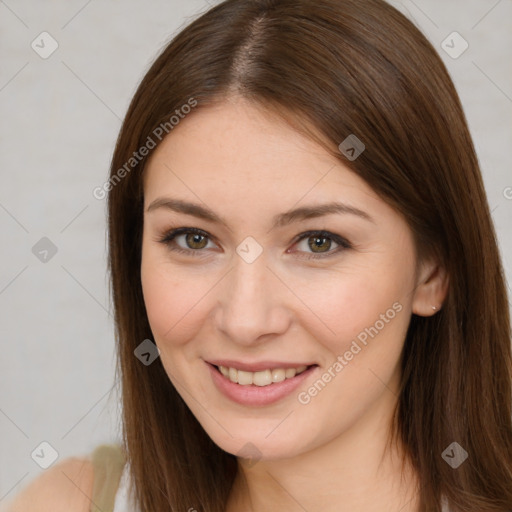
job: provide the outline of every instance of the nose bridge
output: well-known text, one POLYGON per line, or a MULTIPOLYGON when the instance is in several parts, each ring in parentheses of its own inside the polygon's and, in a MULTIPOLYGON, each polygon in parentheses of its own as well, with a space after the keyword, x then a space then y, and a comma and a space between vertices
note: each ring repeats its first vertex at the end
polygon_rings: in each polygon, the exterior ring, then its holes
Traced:
MULTIPOLYGON (((264 251, 253 260, 243 253, 244 245, 240 244, 237 250, 232 269, 229 273, 225 282, 219 304, 221 310, 218 319, 218 328, 223 331, 230 339, 238 343, 249 344, 256 342, 262 335, 271 333, 275 334, 286 329, 287 319, 278 289, 278 280, 267 266, 269 262, 264 251)), ((248 254, 255 249, 250 247, 248 254)))

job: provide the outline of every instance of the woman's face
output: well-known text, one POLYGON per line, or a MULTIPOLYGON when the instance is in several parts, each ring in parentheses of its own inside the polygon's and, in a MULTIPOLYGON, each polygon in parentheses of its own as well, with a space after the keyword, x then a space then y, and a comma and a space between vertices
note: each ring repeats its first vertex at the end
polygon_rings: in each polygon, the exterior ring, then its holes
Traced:
POLYGON ((144 174, 144 224, 141 275, 145 304, 152 332, 168 377, 210 437, 226 452, 270 459, 293 456, 323 446, 355 428, 380 429, 396 401, 399 375, 398 363, 418 288, 412 234, 405 221, 362 180, 322 148, 252 104, 239 99, 197 111, 181 121, 154 152, 144 174), (336 202, 345 205, 320 216, 324 205, 336 202), (177 227, 196 231, 183 231, 165 243, 161 241, 177 227), (293 378, 291 368, 311 367, 293 378), (232 367, 221 374, 213 365, 232 367))

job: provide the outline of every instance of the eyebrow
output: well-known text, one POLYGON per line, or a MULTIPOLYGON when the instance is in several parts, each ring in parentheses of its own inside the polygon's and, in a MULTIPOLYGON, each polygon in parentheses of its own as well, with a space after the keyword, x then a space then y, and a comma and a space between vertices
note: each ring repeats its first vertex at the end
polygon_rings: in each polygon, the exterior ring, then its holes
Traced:
MULTIPOLYGON (((273 228, 282 227, 298 221, 319 217, 331 214, 350 214, 364 219, 375 224, 375 220, 367 213, 355 207, 342 203, 334 202, 323 204, 300 207, 277 215, 273 217, 272 222, 273 228)), ((180 213, 187 214, 228 227, 227 223, 224 219, 208 208, 204 206, 186 201, 170 198, 162 197, 154 200, 145 211, 148 213, 157 209, 162 208, 168 209, 180 213)))

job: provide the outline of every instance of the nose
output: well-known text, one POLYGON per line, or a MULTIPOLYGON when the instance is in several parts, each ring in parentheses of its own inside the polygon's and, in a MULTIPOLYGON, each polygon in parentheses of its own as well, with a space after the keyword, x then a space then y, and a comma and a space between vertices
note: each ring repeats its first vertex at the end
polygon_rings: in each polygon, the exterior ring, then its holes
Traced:
POLYGON ((264 252, 252 263, 247 262, 235 253, 233 266, 224 280, 219 291, 217 307, 215 318, 216 328, 224 334, 230 341, 244 346, 258 345, 272 337, 284 333, 289 327, 292 315, 290 309, 286 304, 286 297, 287 289, 271 269, 264 252))

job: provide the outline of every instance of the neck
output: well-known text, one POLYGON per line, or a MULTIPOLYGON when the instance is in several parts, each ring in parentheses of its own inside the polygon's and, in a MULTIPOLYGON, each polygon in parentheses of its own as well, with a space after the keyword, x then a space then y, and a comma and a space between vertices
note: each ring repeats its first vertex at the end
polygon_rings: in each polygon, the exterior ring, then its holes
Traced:
POLYGON ((390 402, 369 413, 368 417, 361 419, 347 431, 322 446, 307 450, 292 458, 273 460, 261 460, 250 466, 239 458, 239 468, 226 511, 251 512, 261 512, 272 510, 283 512, 298 512, 320 510, 324 512, 397 512, 415 512, 419 511, 418 487, 415 473, 408 462, 402 463, 403 448, 399 443, 389 444, 391 424, 390 404, 397 399, 391 392, 390 402))

